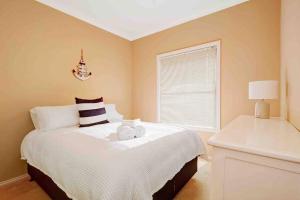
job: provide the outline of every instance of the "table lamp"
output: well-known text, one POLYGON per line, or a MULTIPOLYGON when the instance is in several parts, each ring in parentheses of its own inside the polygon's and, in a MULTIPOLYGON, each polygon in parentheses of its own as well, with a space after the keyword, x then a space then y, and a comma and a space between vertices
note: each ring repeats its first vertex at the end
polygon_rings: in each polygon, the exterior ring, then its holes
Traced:
POLYGON ((270 118, 270 104, 263 100, 270 99, 277 99, 278 97, 278 81, 272 80, 265 80, 263 81, 255 81, 249 82, 249 99, 253 99, 258 100, 255 105, 255 117, 258 118, 266 119, 270 118))

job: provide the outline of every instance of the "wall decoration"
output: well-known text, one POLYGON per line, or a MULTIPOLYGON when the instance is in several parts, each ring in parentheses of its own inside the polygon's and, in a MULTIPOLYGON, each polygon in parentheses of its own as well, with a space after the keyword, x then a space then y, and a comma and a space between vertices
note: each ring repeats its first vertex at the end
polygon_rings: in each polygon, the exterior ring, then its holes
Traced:
POLYGON ((81 57, 79 63, 75 68, 75 69, 72 70, 74 76, 78 79, 83 81, 89 79, 91 77, 92 73, 88 71, 86 64, 83 59, 83 51, 81 48, 81 57))

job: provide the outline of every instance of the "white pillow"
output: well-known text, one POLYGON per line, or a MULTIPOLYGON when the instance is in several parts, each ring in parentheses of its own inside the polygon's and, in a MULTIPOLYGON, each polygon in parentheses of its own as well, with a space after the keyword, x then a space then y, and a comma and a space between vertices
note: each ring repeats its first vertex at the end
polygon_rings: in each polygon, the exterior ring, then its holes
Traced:
POLYGON ((36 107, 30 110, 32 120, 34 125, 36 129, 45 130, 49 130, 66 127, 74 126, 79 124, 79 117, 78 110, 76 106, 77 105, 68 105, 64 106, 54 106, 36 107))
POLYGON ((116 109, 115 104, 105 104, 105 108, 107 116, 108 121, 111 122, 119 122, 123 120, 123 115, 120 114, 116 109))
POLYGON ((37 116, 35 108, 32 108, 30 111, 31 118, 34 126, 36 128, 34 129, 39 129, 38 119, 37 116))

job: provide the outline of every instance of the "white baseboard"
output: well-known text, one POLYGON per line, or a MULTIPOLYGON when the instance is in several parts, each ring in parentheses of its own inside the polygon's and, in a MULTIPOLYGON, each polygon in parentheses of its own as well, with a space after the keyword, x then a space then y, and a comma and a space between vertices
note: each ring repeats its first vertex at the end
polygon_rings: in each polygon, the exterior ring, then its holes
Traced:
POLYGON ((0 187, 3 186, 4 186, 15 183, 16 182, 27 179, 29 179, 30 176, 26 173, 27 174, 24 174, 14 178, 0 182, 0 187))

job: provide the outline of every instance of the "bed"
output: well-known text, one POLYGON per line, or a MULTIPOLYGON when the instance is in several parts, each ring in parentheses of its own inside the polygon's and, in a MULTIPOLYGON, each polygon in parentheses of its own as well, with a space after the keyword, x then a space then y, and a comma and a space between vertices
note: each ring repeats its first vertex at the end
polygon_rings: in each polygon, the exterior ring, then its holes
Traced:
POLYGON ((121 141, 117 139, 116 132, 117 127, 121 125, 120 121, 106 124, 83 128, 79 128, 76 126, 45 131, 34 130, 27 134, 22 143, 21 148, 21 155, 28 165, 28 173, 49 195, 53 199, 79 199, 125 199, 172 199, 176 194, 193 175, 197 170, 197 156, 205 153, 205 148, 201 141, 195 132, 178 127, 160 124, 143 122, 142 124, 146 130, 146 135, 140 138, 136 138, 131 140, 121 141))

